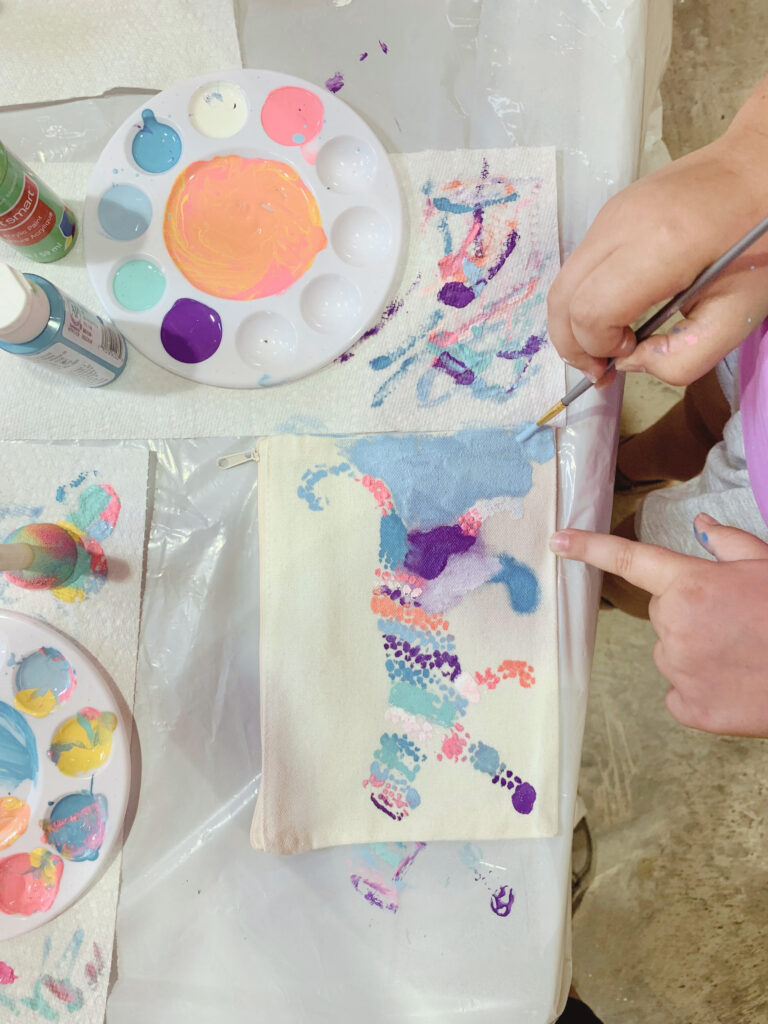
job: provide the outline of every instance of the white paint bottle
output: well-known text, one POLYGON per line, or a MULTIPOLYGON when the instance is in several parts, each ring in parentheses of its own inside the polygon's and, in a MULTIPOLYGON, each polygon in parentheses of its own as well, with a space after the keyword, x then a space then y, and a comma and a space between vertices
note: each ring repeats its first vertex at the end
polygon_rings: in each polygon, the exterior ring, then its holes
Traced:
POLYGON ((24 274, 9 265, 0 263, 0 350, 37 362, 45 368, 69 377, 73 381, 89 387, 101 387, 114 381, 125 367, 127 356, 127 341, 117 329, 69 298, 48 281, 34 274, 24 274))

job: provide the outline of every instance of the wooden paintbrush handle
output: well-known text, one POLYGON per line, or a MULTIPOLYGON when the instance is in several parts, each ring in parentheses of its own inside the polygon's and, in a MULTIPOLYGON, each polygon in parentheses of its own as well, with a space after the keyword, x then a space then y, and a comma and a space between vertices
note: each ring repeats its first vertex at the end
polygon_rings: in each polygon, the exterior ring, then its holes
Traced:
POLYGON ((20 571, 28 569, 31 565, 34 559, 34 550, 29 544, 23 543, 10 543, 6 544, 0 544, 0 571, 20 571))

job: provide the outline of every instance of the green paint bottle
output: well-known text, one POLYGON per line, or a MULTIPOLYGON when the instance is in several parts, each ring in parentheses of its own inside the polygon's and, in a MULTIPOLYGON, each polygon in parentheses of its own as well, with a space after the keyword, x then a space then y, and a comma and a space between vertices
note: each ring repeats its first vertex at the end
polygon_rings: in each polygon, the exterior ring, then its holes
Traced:
POLYGON ((74 215, 29 169, 0 143, 0 240, 15 247, 37 262, 48 263, 62 258, 73 246, 76 228, 74 215))

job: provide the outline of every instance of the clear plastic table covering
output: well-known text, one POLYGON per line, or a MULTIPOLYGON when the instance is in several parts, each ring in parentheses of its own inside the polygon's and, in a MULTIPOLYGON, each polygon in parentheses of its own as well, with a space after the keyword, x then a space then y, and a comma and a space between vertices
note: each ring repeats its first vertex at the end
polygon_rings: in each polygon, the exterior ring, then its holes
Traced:
MULTIPOLYGON (((342 847, 285 859, 254 853, 247 832, 259 784, 257 466, 251 463, 223 472, 217 456, 250 448, 255 438, 149 442, 156 458, 136 698, 141 795, 126 845, 117 926, 117 962, 106 1016, 110 1024, 268 1021, 272 1024, 333 1021, 473 1020, 549 1024, 562 1008, 570 976, 570 843, 599 590, 598 575, 575 563, 562 563, 558 580, 561 705, 561 834, 554 838, 477 844, 433 843, 419 853, 404 877, 397 914, 371 906, 349 882, 356 851, 342 847), (513 887, 516 903, 506 919, 490 914, 484 876, 513 887)), ((244 64, 294 73, 319 83, 340 70, 346 83, 340 95, 366 117, 391 150, 552 144, 558 148, 562 249, 566 256, 605 200, 636 175, 640 155, 656 144, 654 99, 668 48, 671 0, 417 0, 250 0, 237 6, 244 64)), ((559 525, 607 529, 620 392, 616 386, 584 397, 559 433, 559 525)), ((58 105, 0 110, 0 138, 25 159, 94 160, 119 122, 143 101, 134 91, 58 105)))

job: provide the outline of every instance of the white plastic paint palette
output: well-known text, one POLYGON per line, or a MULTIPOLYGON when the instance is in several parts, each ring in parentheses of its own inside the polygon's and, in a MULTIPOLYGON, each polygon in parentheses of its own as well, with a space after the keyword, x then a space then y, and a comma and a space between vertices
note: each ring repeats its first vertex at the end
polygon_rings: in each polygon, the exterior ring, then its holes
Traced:
POLYGON ((395 176, 381 143, 357 114, 332 94, 300 79, 268 71, 243 70, 205 76, 180 83, 154 97, 121 126, 103 151, 90 182, 84 217, 86 259, 91 279, 111 318, 142 353, 161 366, 191 380, 224 387, 249 388, 272 385, 311 373, 339 356, 380 315, 395 280, 402 241, 402 205, 395 176))
POLYGON ((0 610, 0 941, 27 932, 50 920, 78 900, 104 870, 121 843, 130 782, 130 722, 126 720, 113 689, 98 664, 68 638, 43 622, 19 614, 0 610))

